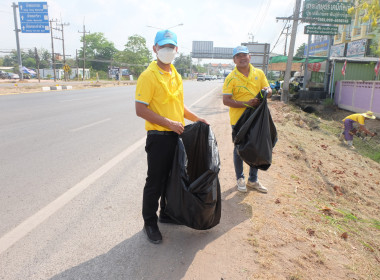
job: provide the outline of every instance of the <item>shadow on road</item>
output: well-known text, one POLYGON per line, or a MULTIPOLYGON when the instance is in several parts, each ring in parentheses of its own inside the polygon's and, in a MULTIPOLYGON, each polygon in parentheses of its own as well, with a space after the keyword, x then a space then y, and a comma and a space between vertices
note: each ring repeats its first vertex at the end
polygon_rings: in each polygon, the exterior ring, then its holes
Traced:
POLYGON ((224 235, 230 230, 248 219, 247 213, 252 213, 249 205, 242 203, 244 196, 235 192, 235 185, 222 193, 222 214, 221 223, 212 229, 204 231, 197 231, 184 226, 161 224, 159 226, 163 235, 163 243, 158 245, 151 244, 147 239, 144 233, 140 231, 128 239, 118 244, 106 253, 85 262, 67 270, 51 278, 52 280, 69 279, 89 279, 93 280, 98 279, 182 279, 188 270, 192 263, 196 254, 205 248, 208 244, 224 235), (246 209, 246 212, 241 211, 242 208, 246 209))

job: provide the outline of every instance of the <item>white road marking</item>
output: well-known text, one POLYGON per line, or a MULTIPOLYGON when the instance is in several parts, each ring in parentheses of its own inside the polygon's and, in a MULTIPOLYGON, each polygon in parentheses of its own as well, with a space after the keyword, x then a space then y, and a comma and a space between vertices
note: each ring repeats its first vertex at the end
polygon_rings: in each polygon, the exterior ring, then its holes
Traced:
POLYGON ((143 145, 146 141, 146 137, 144 137, 133 144, 88 176, 43 208, 20 224, 15 228, 0 238, 0 255, 18 241, 24 237, 30 232, 77 196, 102 176, 143 145))
POLYGON ((108 121, 112 119, 110 118, 106 118, 108 119, 100 120, 100 121, 89 124, 75 129, 71 129, 70 132, 76 132, 80 130, 84 129, 100 124, 108 121))
POLYGON ((215 88, 209 92, 205 94, 202 98, 199 99, 189 106, 189 108, 193 107, 193 106, 207 97, 212 94, 217 90, 220 88, 218 87, 216 88, 215 88))

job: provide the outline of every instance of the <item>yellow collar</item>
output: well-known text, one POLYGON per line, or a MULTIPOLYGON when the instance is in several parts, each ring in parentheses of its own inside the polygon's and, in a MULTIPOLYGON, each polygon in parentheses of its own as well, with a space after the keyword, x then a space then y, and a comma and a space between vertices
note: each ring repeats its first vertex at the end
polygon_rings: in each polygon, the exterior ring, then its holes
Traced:
POLYGON ((174 73, 175 77, 177 81, 177 88, 172 90, 173 91, 170 90, 167 84, 164 80, 162 76, 163 74, 161 68, 158 66, 156 61, 153 61, 148 67, 147 69, 153 72, 159 83, 161 84, 168 96, 164 102, 163 104, 165 104, 175 99, 178 100, 178 96, 182 93, 183 93, 182 83, 182 79, 181 77, 172 64, 170 65, 172 73, 174 73))
POLYGON ((253 83, 254 78, 254 74, 255 70, 251 63, 250 65, 249 63, 250 69, 249 73, 248 77, 247 77, 240 72, 235 66, 235 69, 233 71, 236 79, 243 83, 242 84, 242 85, 236 87, 240 88, 244 88, 254 96, 255 96, 258 94, 256 93, 251 92, 247 86, 250 84, 253 86, 255 86, 254 81, 253 83))

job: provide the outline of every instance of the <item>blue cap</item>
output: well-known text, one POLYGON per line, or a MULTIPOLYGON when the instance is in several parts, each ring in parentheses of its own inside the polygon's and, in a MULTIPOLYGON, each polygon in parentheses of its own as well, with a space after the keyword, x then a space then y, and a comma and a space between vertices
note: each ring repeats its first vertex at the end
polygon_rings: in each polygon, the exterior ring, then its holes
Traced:
POLYGON ((245 46, 237 46, 237 47, 233 49, 233 57, 238 54, 241 53, 249 54, 249 51, 247 47, 245 46))
POLYGON ((167 30, 163 30, 157 32, 154 43, 155 45, 157 44, 160 46, 167 44, 171 44, 175 46, 177 46, 177 35, 171 31, 167 30))

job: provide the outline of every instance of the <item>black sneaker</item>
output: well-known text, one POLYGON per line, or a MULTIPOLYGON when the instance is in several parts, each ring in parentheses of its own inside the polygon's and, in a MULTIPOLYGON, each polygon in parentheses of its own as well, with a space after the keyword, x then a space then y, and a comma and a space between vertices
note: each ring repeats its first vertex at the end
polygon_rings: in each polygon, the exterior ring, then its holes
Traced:
POLYGON ((177 222, 168 216, 166 215, 160 215, 158 219, 159 222, 161 223, 165 223, 174 224, 181 225, 181 224, 177 222))
POLYGON ((143 229, 147 236, 149 241, 155 244, 158 244, 162 242, 162 236, 160 231, 157 225, 153 226, 145 225, 143 229))

